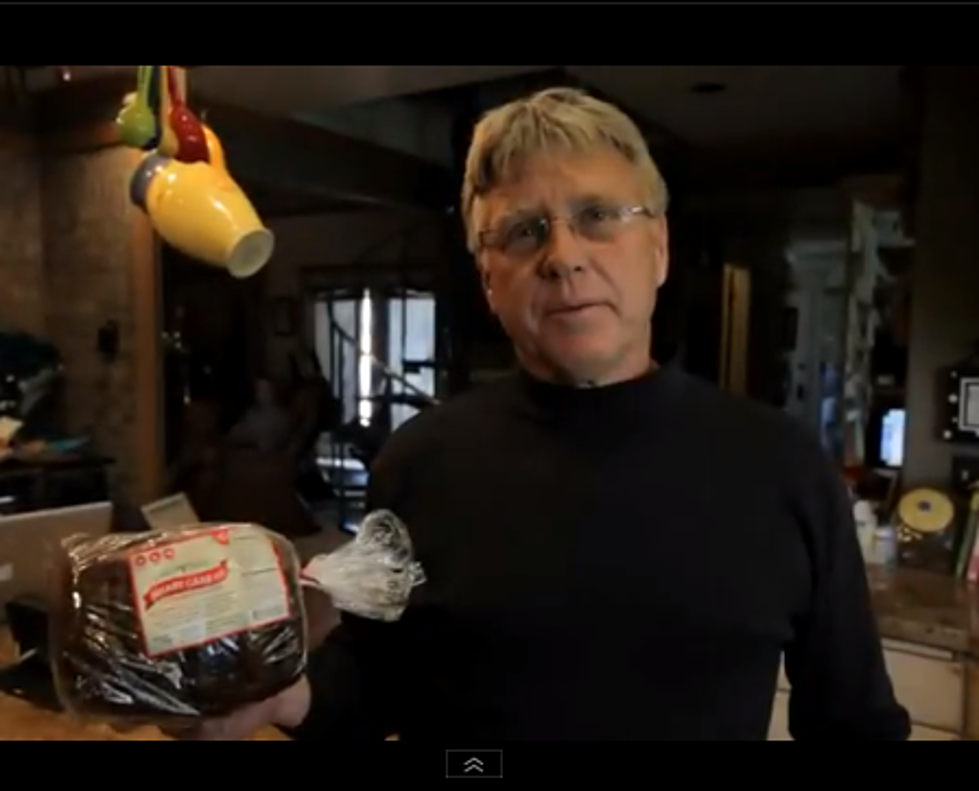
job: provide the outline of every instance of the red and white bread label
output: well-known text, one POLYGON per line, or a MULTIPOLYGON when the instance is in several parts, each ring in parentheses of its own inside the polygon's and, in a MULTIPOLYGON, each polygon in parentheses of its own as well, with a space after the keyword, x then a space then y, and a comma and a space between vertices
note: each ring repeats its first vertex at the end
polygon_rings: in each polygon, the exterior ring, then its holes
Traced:
POLYGON ((283 568, 270 536, 258 526, 243 524, 207 528, 169 543, 132 552, 129 557, 134 594, 147 655, 152 657, 201 645, 218 639, 288 619, 292 614, 283 568))

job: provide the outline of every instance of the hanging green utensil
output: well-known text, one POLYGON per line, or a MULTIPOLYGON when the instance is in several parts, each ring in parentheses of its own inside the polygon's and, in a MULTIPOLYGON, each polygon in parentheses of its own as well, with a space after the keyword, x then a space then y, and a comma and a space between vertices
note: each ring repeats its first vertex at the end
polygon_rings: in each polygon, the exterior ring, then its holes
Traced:
POLYGON ((121 140, 125 145, 135 148, 141 148, 156 135, 156 122, 149 106, 148 95, 149 84, 148 73, 149 67, 139 66, 137 74, 137 90, 133 101, 122 109, 117 119, 121 140))

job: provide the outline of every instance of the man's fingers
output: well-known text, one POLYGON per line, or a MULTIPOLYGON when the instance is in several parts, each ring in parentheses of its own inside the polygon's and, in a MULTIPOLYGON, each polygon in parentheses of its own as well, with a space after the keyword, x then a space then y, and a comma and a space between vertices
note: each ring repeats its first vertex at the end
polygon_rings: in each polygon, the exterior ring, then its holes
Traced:
POLYGON ((272 708, 267 701, 246 707, 227 717, 205 721, 197 730, 194 740, 211 741, 232 741, 248 739, 256 733, 271 724, 272 720, 271 714, 272 708))
POLYGON ((210 719, 186 726, 169 726, 160 729, 167 735, 175 739, 186 741, 232 741, 249 739, 263 729, 271 725, 298 725, 305 717, 310 707, 311 693, 308 681, 304 676, 291 687, 273 698, 243 708, 226 717, 210 719))

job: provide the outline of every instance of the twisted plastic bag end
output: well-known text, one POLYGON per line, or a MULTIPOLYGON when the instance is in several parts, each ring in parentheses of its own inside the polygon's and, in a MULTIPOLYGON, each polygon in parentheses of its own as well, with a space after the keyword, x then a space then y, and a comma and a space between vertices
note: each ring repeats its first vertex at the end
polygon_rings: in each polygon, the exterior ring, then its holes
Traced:
POLYGON ((400 619, 406 608, 413 588, 425 582, 425 570, 414 558, 414 549, 406 525, 391 511, 381 510, 369 513, 359 527, 354 539, 336 551, 314 556, 303 569, 300 583, 329 595, 338 609, 369 619, 390 622, 400 619))

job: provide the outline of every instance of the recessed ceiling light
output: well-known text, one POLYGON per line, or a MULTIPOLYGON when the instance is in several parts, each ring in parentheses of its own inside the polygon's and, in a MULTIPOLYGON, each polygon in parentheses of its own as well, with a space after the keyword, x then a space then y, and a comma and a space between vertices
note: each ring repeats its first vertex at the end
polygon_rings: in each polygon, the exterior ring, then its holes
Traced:
POLYGON ((728 90, 727 84, 716 82, 705 81, 696 83, 690 87, 691 92, 703 95, 710 95, 722 93, 728 90))

